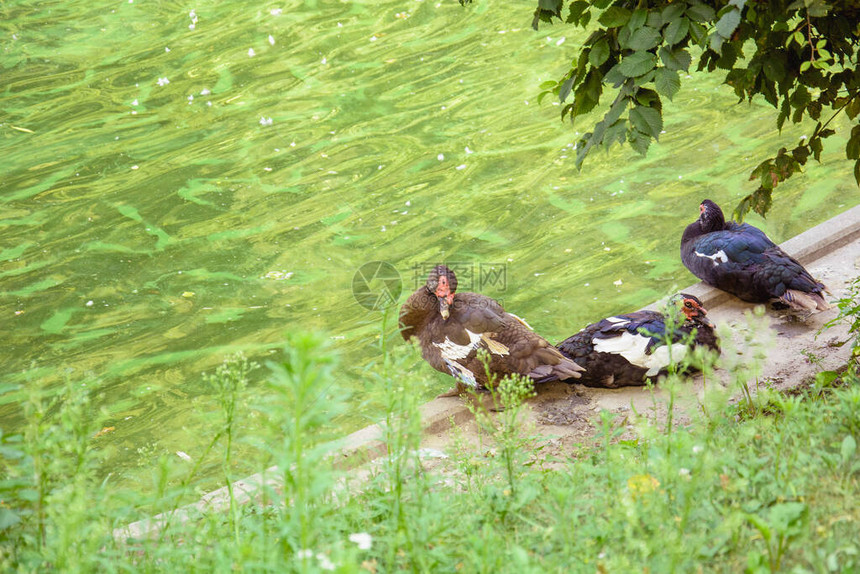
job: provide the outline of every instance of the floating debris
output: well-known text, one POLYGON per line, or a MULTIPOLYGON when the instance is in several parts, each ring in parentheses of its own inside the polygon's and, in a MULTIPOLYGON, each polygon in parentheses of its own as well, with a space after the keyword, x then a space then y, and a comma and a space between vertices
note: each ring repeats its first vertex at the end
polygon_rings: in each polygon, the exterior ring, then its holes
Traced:
POLYGON ((109 426, 111 427, 105 427, 100 430, 93 435, 93 438, 98 438, 105 435, 110 433, 116 430, 117 429, 113 426, 109 426))
POLYGON ((294 275, 294 272, 278 271, 273 270, 266 273, 262 278, 266 279, 277 280, 286 280, 290 278, 294 275))

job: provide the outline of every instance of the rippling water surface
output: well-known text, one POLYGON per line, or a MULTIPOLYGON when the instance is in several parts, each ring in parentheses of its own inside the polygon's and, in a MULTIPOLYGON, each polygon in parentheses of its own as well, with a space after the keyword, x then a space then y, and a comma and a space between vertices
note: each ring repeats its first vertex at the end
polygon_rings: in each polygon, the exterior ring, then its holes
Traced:
MULTIPOLYGON (((206 441, 193 414, 211 393, 200 376, 237 349, 260 361, 272 355, 290 329, 319 329, 331 336, 343 359, 338 384, 355 395, 357 408, 341 420, 344 432, 363 425, 379 414, 359 370, 374 358, 380 315, 356 304, 351 287, 355 270, 370 260, 389 261, 403 277, 405 298, 429 262, 460 261, 475 270, 474 288, 498 299, 554 341, 609 313, 633 310, 693 280, 678 260, 679 236, 705 196, 730 208, 753 187, 745 178, 758 161, 799 137, 809 125, 774 133, 772 108, 760 103, 735 105, 734 95, 714 78, 694 73, 665 111, 667 133, 644 160, 627 148, 593 155, 579 174, 574 166, 576 127, 561 123, 549 99, 537 105, 538 84, 558 77, 577 51, 572 29, 559 26, 531 30, 529 8, 477 2, 464 10, 456 1, 181 2, 138 0, 79 2, 4 2, 0 89, 0 308, 4 334, 1 375, 5 384, 60 383, 67 378, 98 384, 98 401, 111 411, 110 467, 127 479, 159 453, 201 450, 206 441), (505 280, 480 281, 480 270, 491 268, 505 280)), ((779 242, 859 202, 857 190, 841 150, 845 139, 828 143, 823 160, 779 189, 777 204, 766 222, 752 218, 779 242)), ((0 405, 0 426, 8 433, 21 426, 20 405, 0 405)), ((438 392, 449 385, 440 374, 438 392)))

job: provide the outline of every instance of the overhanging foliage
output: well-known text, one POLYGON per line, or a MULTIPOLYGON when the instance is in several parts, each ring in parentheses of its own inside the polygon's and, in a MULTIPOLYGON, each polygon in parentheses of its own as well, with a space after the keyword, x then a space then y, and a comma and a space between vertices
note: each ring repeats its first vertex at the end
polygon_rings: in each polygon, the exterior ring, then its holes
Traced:
POLYGON ((780 131, 787 119, 796 124, 808 117, 817 122, 814 131, 791 149, 783 147, 753 170, 749 179, 758 181, 758 188, 743 199, 734 211, 739 220, 751 209, 764 216, 771 206, 773 189, 803 167, 811 156, 819 162, 823 140, 834 133, 829 123, 841 112, 855 122, 845 150, 847 160, 853 161, 855 179, 860 184, 860 78, 857 67, 860 26, 860 2, 849 0, 826 2, 822 0, 576 0, 539 0, 532 24, 536 30, 541 22, 559 21, 592 30, 566 74, 560 80, 542 83, 540 99, 551 93, 563 104, 561 115, 571 121, 597 108, 606 110, 602 119, 578 140, 576 162, 578 169, 592 149, 626 143, 644 155, 663 130, 662 97, 671 100, 681 87, 681 73, 690 70, 694 51, 699 55, 698 70, 725 72, 724 83, 732 87, 742 102, 760 96, 777 109, 776 126, 780 131))

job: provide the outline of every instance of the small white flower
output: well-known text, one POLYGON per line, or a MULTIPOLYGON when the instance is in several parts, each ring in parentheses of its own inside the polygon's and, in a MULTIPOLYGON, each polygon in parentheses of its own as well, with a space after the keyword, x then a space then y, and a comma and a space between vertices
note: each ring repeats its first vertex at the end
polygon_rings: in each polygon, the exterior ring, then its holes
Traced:
POLYGON ((443 161, 444 159, 444 154, 441 153, 437 155, 437 160, 439 161, 443 161))
POLYGON ((689 477, 690 475, 690 470, 686 468, 680 468, 679 471, 679 476, 685 477, 689 477))
POLYGON ((192 460, 191 456, 190 456, 186 453, 182 451, 176 451, 176 455, 182 459, 189 462, 192 460))
POLYGON ((209 89, 203 88, 205 89, 201 90, 200 95, 207 95, 211 94, 211 91, 209 89))
POLYGON ((157 83, 160 86, 164 86, 170 83, 168 78, 166 77, 161 77, 163 78, 158 78, 157 83))
POLYGON ((699 445, 695 445, 692 449, 692 452, 695 454, 702 452, 703 448, 703 447, 699 445))
POLYGON ((274 46, 275 44, 275 40, 273 36, 269 34, 268 39, 270 45, 274 46))
POLYGON ((168 53, 170 52, 170 48, 169 47, 165 47, 165 52, 168 53))
POLYGON ((267 117, 261 117, 260 121, 259 123, 264 126, 268 126, 273 124, 273 121, 271 117, 265 118, 267 117))
POLYGON ((617 286, 621 286, 623 283, 620 279, 613 282, 613 285, 617 286))
POLYGON ((86 306, 88 307, 92 307, 94 305, 94 301, 90 300, 86 302, 86 306))
POLYGON ((369 550, 372 546, 372 536, 365 532, 360 532, 358 533, 354 533, 349 535, 349 540, 357 545, 359 549, 364 550, 369 550))
POLYGON ((135 99, 132 103, 132 105, 136 106, 140 104, 139 103, 137 99, 135 99))
POLYGON ((319 562, 320 568, 327 571, 335 571, 335 566, 329 559, 325 554, 319 553, 315 556, 319 562))
POLYGON ((254 50, 253 48, 249 48, 248 52, 248 56, 250 57, 254 57, 256 55, 254 50))
POLYGON ((297 558, 302 559, 311 558, 313 555, 313 551, 309 549, 299 549, 296 554, 297 558))
POLYGON ((274 16, 278 16, 281 15, 283 9, 277 8, 275 9, 270 10, 270 14, 274 16))

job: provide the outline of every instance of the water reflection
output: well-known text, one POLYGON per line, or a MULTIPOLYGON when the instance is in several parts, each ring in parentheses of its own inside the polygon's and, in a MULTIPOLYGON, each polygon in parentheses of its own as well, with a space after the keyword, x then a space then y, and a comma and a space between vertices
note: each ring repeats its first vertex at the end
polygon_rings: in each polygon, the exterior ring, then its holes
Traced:
MULTIPOLYGON (((444 261, 505 264, 505 290, 485 289, 553 341, 565 337, 599 316, 639 307, 693 280, 677 259, 679 235, 704 195, 729 206, 750 189, 746 176, 759 159, 802 134, 804 126, 774 134, 771 108, 734 104, 734 96, 706 76, 694 75, 666 110, 667 133, 644 160, 626 148, 593 155, 579 174, 574 167, 576 128, 557 122, 557 107, 536 104, 539 83, 558 74, 577 47, 569 29, 529 30, 529 15, 479 6, 463 9, 455 3, 317 2, 249 6, 234 1, 193 8, 163 1, 4 7, 14 37, 5 45, 0 196, 0 311, 6 327, 2 375, 5 382, 27 385, 37 378, 58 384, 66 377, 94 383, 116 429, 101 439, 113 449, 108 465, 132 479, 157 453, 200 450, 208 440, 193 412, 212 407, 200 375, 237 349, 260 361, 275 357, 287 329, 323 329, 343 353, 341 385, 358 395, 357 408, 342 421, 345 431, 375 418, 379 405, 359 370, 372 359, 381 319, 356 303, 350 290, 355 270, 368 261, 387 260, 401 273, 408 294, 414 267, 444 261)), ((834 140, 823 155, 825 163, 787 183, 768 222, 754 221, 780 241, 858 202, 855 184, 834 140)), ((0 406, 0 423, 6 433, 21 424, 18 405, 0 406)))

